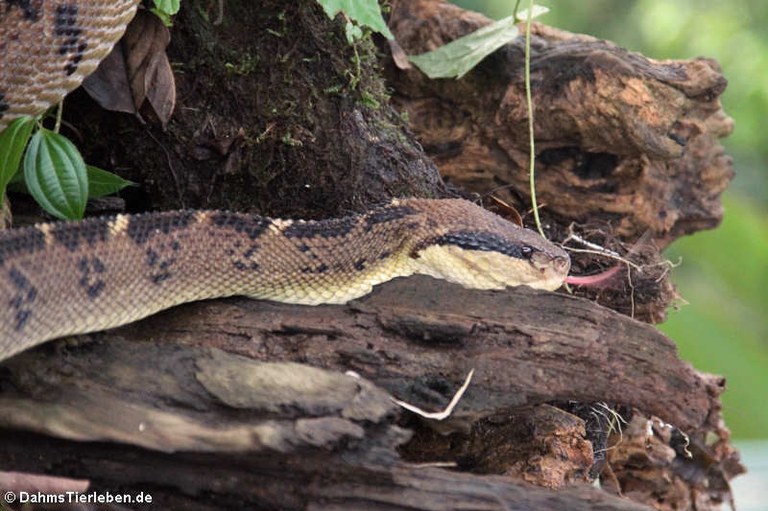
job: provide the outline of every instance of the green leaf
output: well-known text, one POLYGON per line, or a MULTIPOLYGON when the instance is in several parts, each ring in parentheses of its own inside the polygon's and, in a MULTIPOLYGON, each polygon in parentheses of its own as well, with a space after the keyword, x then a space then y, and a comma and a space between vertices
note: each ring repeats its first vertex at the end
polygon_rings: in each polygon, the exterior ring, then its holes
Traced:
POLYGON ((171 17, 179 11, 180 5, 180 0, 154 0, 155 7, 149 10, 161 20, 164 25, 168 27, 172 26, 172 22, 171 17))
POLYGON ((42 128, 31 139, 23 163, 25 182, 30 193, 45 210, 56 217, 64 219, 82 219, 88 195, 88 185, 86 169, 81 155, 73 143, 61 135, 42 128))
MULTIPOLYGON (((550 9, 544 6, 533 4, 531 12, 531 19, 534 19, 544 14, 549 13, 550 9)), ((518 21, 523 21, 527 20, 528 14, 528 9, 526 8, 517 13, 516 17, 518 21)))
POLYGON ((2 204, 7 186, 17 172, 20 164, 23 153, 35 124, 35 119, 25 116, 16 119, 7 126, 0 134, 0 205, 2 204))
POLYGON ((461 38, 455 40, 433 51, 409 58, 419 69, 432 79, 439 78, 461 78, 487 56, 499 48, 515 39, 519 34, 513 17, 507 17, 461 38))
POLYGON ((373 31, 382 34, 388 39, 394 39, 382 16, 380 7, 377 0, 318 0, 327 15, 332 19, 341 11, 351 20, 362 26, 368 27, 373 31))
POLYGON ((170 16, 175 15, 179 11, 180 7, 180 0, 154 0, 155 9, 164 13, 170 16))
POLYGON ((128 186, 137 186, 136 183, 126 180, 115 174, 91 165, 86 165, 86 169, 88 181, 89 198, 99 197, 115 193, 128 186))
POLYGON ((159 18, 163 25, 169 28, 173 26, 171 16, 166 13, 155 8, 150 9, 150 11, 159 18))

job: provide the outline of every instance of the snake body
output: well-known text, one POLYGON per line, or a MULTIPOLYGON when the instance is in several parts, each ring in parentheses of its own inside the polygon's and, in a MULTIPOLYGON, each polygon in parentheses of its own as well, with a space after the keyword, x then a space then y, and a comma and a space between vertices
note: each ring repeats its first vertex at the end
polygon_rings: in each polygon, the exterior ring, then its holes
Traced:
POLYGON ((0 232, 0 360, 50 339, 120 326, 181 303, 210 298, 237 295, 301 304, 343 303, 369 293, 375 284, 418 272, 473 288, 496 289, 523 284, 552 291, 561 285, 570 267, 567 253, 535 234, 464 200, 403 199, 361 215, 321 221, 280 220, 223 211, 177 211, 87 219, 79 222, 50 223, 0 232))
POLYGON ((36 115, 61 101, 66 94, 77 87, 87 75, 91 74, 123 34, 127 25, 135 14, 138 0, 76 0, 64 1, 42 0, 5 0, 0 3, 0 131, 13 119, 22 115, 36 115))
MULTIPOLYGON (((418 272, 473 288, 498 289, 519 284, 552 291, 561 286, 571 265, 566 252, 535 234, 464 200, 403 199, 360 215, 321 221, 281 220, 224 211, 184 211, 113 216, 0 231, 0 360, 51 339, 117 327, 181 303, 210 298, 237 295, 301 304, 343 303, 369 293, 374 285, 418 272)), ((24 114, 36 115, 58 101, 92 71, 118 38, 135 11, 136 1, 102 1, 53 2, 48 0, 4 0, 0 16, 0 124, 24 114)))

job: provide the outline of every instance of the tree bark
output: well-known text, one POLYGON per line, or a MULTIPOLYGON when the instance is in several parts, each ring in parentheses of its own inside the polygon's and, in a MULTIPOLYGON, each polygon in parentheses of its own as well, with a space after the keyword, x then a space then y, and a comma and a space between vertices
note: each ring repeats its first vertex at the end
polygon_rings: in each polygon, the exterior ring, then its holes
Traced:
MULTIPOLYGON (((723 215, 719 198, 732 176, 731 160, 717 140, 733 131, 733 121, 723 112, 719 98, 727 83, 714 60, 701 58, 688 61, 656 61, 601 40, 534 24, 530 65, 536 139, 536 191, 550 239, 566 240, 573 231, 638 263, 628 278, 596 291, 579 293, 607 306, 646 321, 662 322, 668 308, 678 297, 668 279, 669 269, 659 251, 682 235, 717 226, 723 215)), ((447 181, 483 195, 492 194, 524 212, 530 208, 528 121, 524 80, 524 40, 519 38, 480 63, 461 80, 431 80, 414 68, 403 71, 390 62, 387 75, 394 89, 393 102, 408 114, 411 127, 447 181)), ((490 23, 487 18, 438 0, 394 1, 390 22, 399 43, 410 56, 431 50, 490 23)), ((591 273, 615 263, 575 252, 574 271, 591 273)))
MULTIPOLYGON (((149 482, 209 495, 211 502, 233 498, 244 503, 299 509, 338 498, 340 510, 385 499, 405 508, 404 487, 424 484, 433 488, 411 489, 423 509, 442 508, 448 486, 457 509, 481 495, 487 506, 520 505, 516 495, 529 492, 511 481, 479 475, 475 484, 460 474, 418 469, 399 461, 398 451, 411 435, 395 423, 399 412, 389 394, 424 408, 442 408, 470 369, 475 369, 474 381, 451 419, 437 424, 442 434, 435 435, 423 424, 416 428, 424 440, 403 450, 422 464, 462 460, 465 471, 504 473, 536 460, 496 456, 492 467, 487 467, 488 445, 512 447, 517 438, 498 426, 500 414, 523 409, 516 419, 524 422, 538 403, 605 400, 648 411, 688 431, 702 430, 716 408, 722 382, 702 376, 676 357, 674 346, 655 329, 578 298, 520 288, 502 293, 471 291, 425 277, 389 282, 373 295, 344 306, 303 307, 239 299, 191 304, 117 330, 96 334, 76 347, 52 345, 24 354, 5 364, 4 389, 0 407, 3 427, 35 431, 36 435, 4 435, 4 465, 20 470, 49 472, 56 466, 69 467, 59 474, 97 479, 99 488, 141 488, 149 482), (194 478, 195 465, 211 467, 241 459, 246 453, 248 461, 212 478, 194 478), (461 452, 451 452, 444 443, 463 441, 461 452), (364 379, 341 374, 352 369, 364 379), (69 440, 41 440, 40 434, 69 440), (381 487, 375 481, 382 477, 389 482, 381 487), (87 448, 76 442, 99 442, 87 448), (447 456, 430 459, 424 452, 447 456)), ((531 490, 529 499, 542 509, 558 509, 562 498, 586 509, 589 498, 618 509, 641 509, 635 505, 583 488, 555 496, 531 490)), ((565 474, 562 483, 587 479, 584 465, 580 476, 565 474)), ((560 431, 550 412, 539 424, 560 431)), ((154 492, 170 500, 176 492, 154 492)))
MULTIPOLYGON (((716 140, 732 129, 718 102, 725 83, 713 61, 655 62, 606 42, 535 25, 532 61, 537 143, 537 186, 550 239, 563 242, 570 230, 627 255, 638 263, 628 275, 582 297, 520 288, 497 292, 471 291, 425 277, 396 280, 345 306, 304 307, 235 298, 188 304, 116 330, 51 343, 13 358, 0 366, 0 461, 5 470, 39 475, 90 481, 90 490, 152 493, 156 509, 651 509, 713 509, 730 498, 728 480, 741 470, 720 413, 724 378, 699 373, 678 356, 674 343, 645 321, 659 321, 674 294, 658 249, 678 236, 718 224, 721 213, 718 197, 730 177, 730 164, 716 140), (433 412, 444 408, 472 369, 475 375, 452 415, 444 421, 426 420, 400 408, 392 397, 433 412)), ((84 120, 85 160, 118 170, 147 186, 124 196, 128 210, 180 207, 226 207, 274 215, 316 218, 363 210, 392 196, 446 197, 460 192, 442 184, 433 160, 451 183, 481 194, 503 185, 499 197, 523 211, 528 208, 526 120, 520 39, 497 51, 461 80, 429 80, 414 69, 398 69, 384 44, 377 50, 368 40, 349 46, 342 20, 329 21, 314 0, 292 4, 228 2, 222 29, 204 22, 201 10, 185 5, 173 29, 169 53, 176 66, 179 106, 167 130, 97 110, 82 93, 72 101, 84 120), (408 113, 408 126, 392 105, 408 113)), ((389 25, 409 55, 426 51, 490 22, 484 17, 438 1, 392 2, 389 25)), ((0 485, 18 490, 42 483, 25 475, 0 473, 0 485)), ((574 256, 575 270, 587 271, 608 266, 596 256, 574 256)))

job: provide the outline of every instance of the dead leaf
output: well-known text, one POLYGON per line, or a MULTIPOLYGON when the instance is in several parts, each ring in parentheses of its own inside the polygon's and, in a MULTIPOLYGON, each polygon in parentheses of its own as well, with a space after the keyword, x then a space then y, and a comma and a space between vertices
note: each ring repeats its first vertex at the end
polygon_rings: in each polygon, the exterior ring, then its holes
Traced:
POLYGON ((413 67, 410 62, 407 55, 399 44, 395 39, 388 39, 387 42, 389 45, 390 51, 394 62, 397 68, 404 70, 410 69, 413 67))
POLYGON ((485 206, 490 210, 507 220, 519 226, 523 227, 523 221, 521 216, 516 209, 504 201, 492 195, 486 197, 485 206))
POLYGON ((122 46, 118 43, 110 53, 100 64, 94 73, 85 78, 83 86, 90 96, 103 108, 107 110, 134 114, 137 112, 129 84, 122 46))
POLYGON ((165 50, 170 40, 169 31, 156 16, 144 10, 140 10, 127 28, 124 36, 109 55, 102 61, 95 73, 85 79, 83 84, 86 90, 102 108, 138 115, 140 111, 150 110, 149 118, 155 118, 165 127, 172 115, 175 105, 176 95, 175 80, 165 50))
POLYGON ((147 68, 144 87, 146 91, 148 101, 154 111, 162 124, 165 128, 173 113, 176 99, 176 93, 175 82, 172 70, 166 54, 163 52, 153 56, 147 68))
POLYGON ((170 33, 157 16, 145 11, 140 11, 128 27, 122 41, 125 63, 135 107, 140 110, 146 99, 160 122, 165 126, 170 119, 174 108, 176 95, 174 77, 165 50, 170 40, 170 33))

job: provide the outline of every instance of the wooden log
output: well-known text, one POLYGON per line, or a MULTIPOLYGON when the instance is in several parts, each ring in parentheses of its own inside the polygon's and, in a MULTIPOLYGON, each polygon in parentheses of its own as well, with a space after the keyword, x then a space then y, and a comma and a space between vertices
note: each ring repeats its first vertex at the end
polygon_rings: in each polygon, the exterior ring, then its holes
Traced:
MULTIPOLYGON (((179 488, 192 484, 199 492, 221 491, 249 503, 282 502, 282 508, 302 508, 314 499, 339 498, 343 491, 375 500, 376 495, 402 494, 402 486, 371 488, 378 477, 415 485, 424 475, 401 463, 397 450, 411 435, 397 424, 396 407, 388 394, 425 408, 442 408, 471 368, 476 375, 452 418, 438 426, 443 432, 471 430, 484 423, 485 442, 471 452, 485 458, 493 453, 487 447, 510 430, 492 433, 487 421, 540 403, 574 400, 585 402, 604 401, 631 406, 656 415, 695 436, 707 431, 718 414, 721 381, 702 376, 678 358, 673 344, 654 328, 579 298, 520 287, 501 292, 472 291, 424 276, 383 284, 372 295, 343 306, 305 307, 239 299, 189 304, 126 327, 82 337, 78 343, 53 342, 9 360, 3 366, 0 425, 7 430, 0 444, 0 459, 15 470, 99 479, 104 487, 144 487, 150 480, 179 488), (248 463, 226 476, 238 480, 240 469, 280 481, 279 491, 222 489, 219 478, 200 482, 192 467, 196 463, 214 467, 247 454, 248 463), (344 482, 316 494, 295 482, 318 478, 344 482), (366 484, 348 482, 351 466, 371 470, 366 484), (160 471, 175 474, 162 477, 146 467, 164 458, 160 471), (122 450, 124 458, 106 471, 107 460, 122 450), (69 440, 41 444, 39 433, 69 440), (50 453, 21 459, 18 449, 50 453), (288 485, 298 500, 279 500, 288 485), (298 471, 299 475, 275 474, 278 466, 298 471), (38 435, 7 434, 12 430, 33 431, 38 435), (76 456, 84 461, 75 465, 63 462, 76 456), (364 379, 341 374, 352 369, 364 379), (61 462, 52 463, 50 456, 63 456, 61 462)), ((457 507, 490 482, 478 475, 478 488, 456 496, 457 507)), ((556 415, 546 414, 538 427, 558 428, 556 415)), ((482 472, 506 470, 480 459, 475 465, 482 472)), ((588 455, 581 463, 581 480, 585 479, 592 460, 588 455)), ((429 471, 437 480, 468 477, 429 471)), ((517 483, 509 482, 497 491, 518 491, 517 483)), ((266 480, 253 476, 249 483, 263 489, 266 480)), ((422 493, 424 510, 435 508, 422 493)), ((420 461, 463 461, 459 459, 425 459, 420 461)))
MULTIPOLYGON (((579 294, 644 321, 659 323, 666 319, 666 311, 678 297, 668 279, 669 267, 660 251, 678 237, 718 225, 723 213, 720 197, 733 175, 731 161, 718 141, 733 130, 733 121, 725 114, 719 101, 727 82, 713 59, 656 61, 603 40, 533 24, 531 47, 531 87, 534 112, 536 191, 548 239, 566 241, 574 233, 595 245, 606 247, 637 264, 600 290, 576 290, 579 294)), ((410 127, 449 183, 485 196, 491 193, 524 213, 530 210, 528 111, 525 92, 524 37, 519 38, 495 52, 460 79, 430 79, 416 68, 402 69, 390 58, 385 72, 393 90, 393 102, 408 115, 410 127)), ((409 56, 427 52, 491 23, 490 19, 441 0, 394 1, 389 22, 399 44, 409 56)), ((597 255, 573 252, 575 274, 594 274, 617 262, 597 255)), ((567 247, 581 250, 586 246, 570 242, 567 247)))
MULTIPOLYGON (((681 235, 716 226, 723 216, 719 198, 733 175, 730 160, 717 140, 733 131, 733 121, 724 113, 719 99, 727 83, 714 59, 656 61, 608 42, 534 23, 531 56, 531 79, 535 124, 537 180, 537 195, 548 211, 567 221, 610 223, 616 236, 633 241, 648 230, 664 246, 681 235)), ((483 194, 491 190, 511 202, 528 208, 528 121, 524 81, 524 42, 522 36, 488 58, 460 80, 431 80, 416 69, 402 70, 390 64, 387 77, 395 90, 394 102, 408 113, 410 125, 444 176, 454 183, 483 194)), ((410 55, 427 52, 492 22, 485 17, 440 0, 394 1, 389 22, 400 46, 410 55)))

